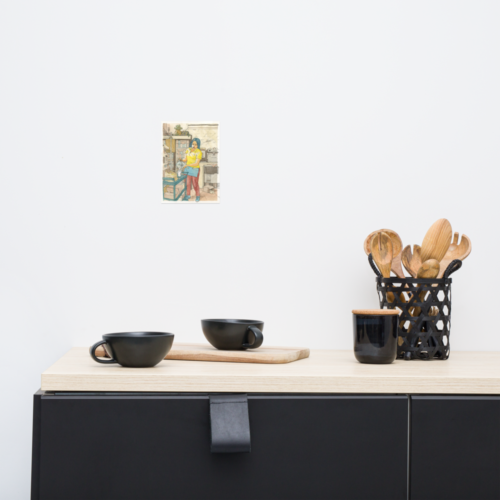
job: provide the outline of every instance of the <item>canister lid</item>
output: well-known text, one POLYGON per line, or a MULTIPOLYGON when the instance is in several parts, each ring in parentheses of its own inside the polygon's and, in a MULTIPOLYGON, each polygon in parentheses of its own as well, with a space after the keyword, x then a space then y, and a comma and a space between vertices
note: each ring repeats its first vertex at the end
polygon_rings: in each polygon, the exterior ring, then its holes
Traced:
POLYGON ((354 314, 361 315, 399 315, 401 312, 397 309, 360 309, 358 310, 352 310, 353 315, 354 314))

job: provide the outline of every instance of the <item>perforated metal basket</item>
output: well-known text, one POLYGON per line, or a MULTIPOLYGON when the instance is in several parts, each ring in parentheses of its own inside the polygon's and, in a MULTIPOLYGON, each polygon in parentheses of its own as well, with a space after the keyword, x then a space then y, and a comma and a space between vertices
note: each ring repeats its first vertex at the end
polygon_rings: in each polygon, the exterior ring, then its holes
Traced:
POLYGON ((452 279, 448 277, 462 266, 462 261, 456 260, 449 265, 442 279, 383 278, 374 264, 370 254, 369 261, 377 276, 376 280, 379 299, 381 309, 393 309, 397 308, 401 311, 399 320, 398 337, 398 358, 411 359, 436 359, 447 360, 450 354, 451 302, 451 289, 452 279))

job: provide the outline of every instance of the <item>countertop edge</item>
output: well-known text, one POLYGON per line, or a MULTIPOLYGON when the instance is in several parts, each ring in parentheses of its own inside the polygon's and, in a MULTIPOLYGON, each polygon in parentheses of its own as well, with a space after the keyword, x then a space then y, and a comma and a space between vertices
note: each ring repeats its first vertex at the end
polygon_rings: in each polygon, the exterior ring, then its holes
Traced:
POLYGON ((500 394, 500 379, 495 377, 454 377, 447 378, 441 383, 437 382, 435 377, 379 377, 375 379, 354 376, 314 377, 265 377, 253 376, 250 380, 245 376, 223 377, 213 376, 206 380, 198 376, 175 376, 165 380, 152 376, 142 375, 139 380, 120 377, 67 374, 63 375, 41 374, 41 389, 45 391, 81 391, 114 392, 217 392, 274 393, 313 393, 390 394, 394 393, 415 394, 500 394))

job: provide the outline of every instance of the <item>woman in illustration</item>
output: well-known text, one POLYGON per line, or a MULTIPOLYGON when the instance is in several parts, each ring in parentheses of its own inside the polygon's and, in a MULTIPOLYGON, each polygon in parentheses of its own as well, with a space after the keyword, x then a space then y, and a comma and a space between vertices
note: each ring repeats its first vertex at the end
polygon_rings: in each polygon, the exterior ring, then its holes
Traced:
POLYGON ((200 202, 200 190, 198 181, 200 173, 200 168, 199 163, 202 158, 202 154, 199 148, 201 144, 199 138, 193 138, 190 143, 190 147, 185 152, 186 156, 182 161, 186 163, 184 170, 187 174, 186 183, 186 194, 183 200, 188 201, 191 196, 191 184, 194 188, 196 193, 196 202, 200 202))

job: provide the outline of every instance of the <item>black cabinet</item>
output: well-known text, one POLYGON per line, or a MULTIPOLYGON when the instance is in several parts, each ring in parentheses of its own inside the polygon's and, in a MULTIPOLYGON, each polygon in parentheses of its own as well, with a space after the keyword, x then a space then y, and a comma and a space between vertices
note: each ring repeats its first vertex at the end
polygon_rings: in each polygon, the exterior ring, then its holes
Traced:
POLYGON ((52 394, 38 393, 35 397, 32 500, 137 500, 188 499, 311 500, 315 499, 344 500, 406 500, 407 493, 408 396, 287 395, 248 394, 248 402, 251 436, 251 453, 214 454, 210 452, 209 396, 205 394, 52 394))
POLYGON ((500 396, 411 396, 411 451, 410 482, 411 500, 500 500, 500 396))

